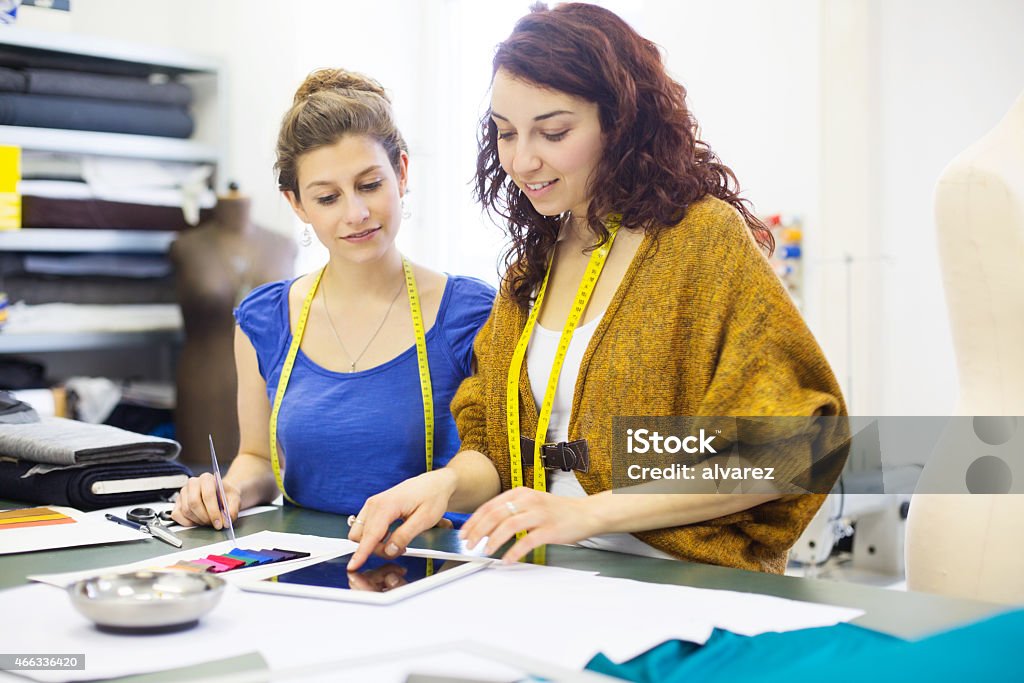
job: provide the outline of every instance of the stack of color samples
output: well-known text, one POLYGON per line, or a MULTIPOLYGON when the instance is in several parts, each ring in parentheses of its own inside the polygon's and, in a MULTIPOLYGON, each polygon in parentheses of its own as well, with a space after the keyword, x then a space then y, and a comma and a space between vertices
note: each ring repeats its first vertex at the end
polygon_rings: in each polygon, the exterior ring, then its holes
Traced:
POLYGON ((0 530, 75 523, 75 519, 46 507, 31 508, 11 510, 0 512, 0 530))
POLYGON ((186 561, 182 560, 168 568, 173 569, 204 573, 222 573, 232 570, 308 557, 311 553, 278 549, 270 549, 253 550, 236 548, 222 555, 212 554, 204 558, 186 561))

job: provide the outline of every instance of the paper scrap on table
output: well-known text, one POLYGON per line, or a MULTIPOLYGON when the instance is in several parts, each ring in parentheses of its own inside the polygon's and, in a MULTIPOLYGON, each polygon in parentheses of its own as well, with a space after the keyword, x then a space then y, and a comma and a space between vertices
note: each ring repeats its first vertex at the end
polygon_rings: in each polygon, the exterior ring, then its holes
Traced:
POLYGON ((311 665, 306 665, 274 671, 274 681, 300 681, 304 683, 362 683, 367 680, 376 683, 405 683, 414 675, 449 681, 459 680, 500 683, 530 680, 571 680, 590 680, 609 681, 616 680, 593 673, 582 674, 576 671, 553 666, 531 654, 524 654, 521 648, 513 650, 485 646, 475 642, 458 642, 439 645, 413 647, 389 652, 386 657, 355 655, 311 665))
POLYGON ((150 558, 133 563, 73 572, 30 575, 28 579, 60 587, 66 587, 77 581, 100 574, 159 569, 167 569, 179 561, 199 559, 211 554, 224 554, 235 548, 279 548, 310 553, 308 558, 268 565, 247 567, 218 575, 228 581, 239 579, 255 580, 281 572, 281 567, 297 568, 352 551, 358 545, 346 539, 330 538, 309 535, 270 531, 263 531, 240 537, 234 542, 228 540, 150 558))
POLYGON ((150 538, 147 534, 101 519, 93 518, 88 514, 70 507, 56 506, 45 506, 6 510, 1 513, 10 523, 0 525, 0 555, 55 549, 78 546, 146 540, 150 538), (22 510, 33 510, 37 513, 28 513, 23 522, 13 522, 14 518, 22 520, 22 510), (54 514, 37 514, 47 509, 54 514))
POLYGON ((444 650, 440 652, 415 656, 395 656, 390 654, 386 657, 377 657, 375 662, 363 662, 350 668, 337 669, 296 679, 304 683, 364 683, 369 680, 378 683, 406 683, 411 675, 429 676, 438 681, 471 681, 475 683, 505 683, 528 680, 529 672, 470 653, 453 650, 444 650))
MULTIPOLYGON (((131 638, 100 632, 74 611, 66 595, 47 586, 28 586, 0 593, 0 602, 7 612, 19 614, 18 624, 0 622, 0 640, 9 651, 38 651, 45 641, 46 651, 86 653, 87 669, 82 672, 30 672, 32 677, 42 681, 113 677, 179 667, 258 651, 273 670, 326 662, 350 655, 386 657, 398 644, 437 645, 465 640, 496 647, 525 646, 542 622, 544 633, 557 634, 557 647, 546 647, 538 657, 554 665, 580 670, 598 651, 619 662, 674 638, 703 644, 716 626, 747 634, 831 625, 854 618, 861 610, 806 603, 767 596, 616 579, 568 569, 528 565, 494 566, 389 606, 350 603, 245 592, 230 584, 221 603, 194 628, 180 633, 131 638), (331 647, 325 647, 324 634, 330 634, 331 647)), ((288 540, 264 538, 255 543, 284 543, 297 550, 311 550, 288 540)), ((235 572, 252 579, 255 568, 235 572)), ((216 545, 190 552, 216 552, 216 545)))
POLYGON ((499 562, 501 558, 493 558, 485 554, 484 549, 486 547, 487 537, 483 537, 475 546, 471 547, 464 541, 460 539, 454 544, 457 550, 453 551, 440 550, 418 546, 415 541, 408 546, 406 552, 415 555, 447 560, 468 561, 485 561, 495 563, 499 562))

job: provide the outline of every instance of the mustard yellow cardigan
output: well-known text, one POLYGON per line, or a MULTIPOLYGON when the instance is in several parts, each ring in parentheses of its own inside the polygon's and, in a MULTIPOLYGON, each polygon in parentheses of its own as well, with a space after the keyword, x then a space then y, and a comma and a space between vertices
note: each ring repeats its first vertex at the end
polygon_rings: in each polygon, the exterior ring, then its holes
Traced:
MULTIPOLYGON (((588 495, 611 489, 612 417, 617 415, 742 416, 843 415, 845 408, 838 384, 817 343, 735 209, 717 198, 705 198, 693 204, 680 224, 662 232, 656 239, 646 236, 596 330, 581 362, 571 413, 569 440, 588 439, 592 463, 588 474, 576 473, 588 495)), ((636 533, 638 539, 680 559, 782 574, 788 552, 822 503, 825 495, 788 495, 744 511, 699 523, 636 533)), ((504 406, 508 366, 528 313, 501 294, 474 344, 476 373, 464 381, 451 404, 464 450, 477 450, 488 456, 496 466, 504 490, 511 486, 504 406)), ((533 436, 538 416, 524 363, 519 382, 521 432, 533 436)), ((524 469, 524 482, 532 484, 532 466, 524 469)))

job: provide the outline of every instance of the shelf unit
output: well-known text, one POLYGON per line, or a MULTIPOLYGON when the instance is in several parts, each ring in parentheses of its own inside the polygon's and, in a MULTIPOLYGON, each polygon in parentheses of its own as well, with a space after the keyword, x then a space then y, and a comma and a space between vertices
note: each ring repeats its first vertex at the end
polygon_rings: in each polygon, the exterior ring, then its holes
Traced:
POLYGON ((0 144, 12 144, 28 149, 192 162, 213 163, 222 169, 226 153, 227 131, 223 64, 218 60, 170 48, 130 43, 79 35, 26 29, 15 26, 0 31, 0 56, 8 63, 45 66, 51 59, 73 57, 83 70, 118 75, 147 76, 151 74, 163 74, 181 79, 192 87, 195 97, 192 108, 197 129, 189 140, 150 136, 9 126, 0 126, 0 144))
POLYGON ((135 230, 91 230, 69 229, 25 228, 12 231, 0 231, 0 252, 44 252, 147 253, 166 253, 176 236, 175 231, 135 230))
POLYGON ((71 334, 57 333, 8 334, 0 332, 0 354, 27 354, 61 352, 74 352, 116 349, 139 348, 152 348, 181 343, 183 334, 179 329, 165 329, 134 332, 84 332, 71 334))
MULTIPOLYGON (((227 129, 223 65, 217 60, 173 49, 69 34, 26 29, 14 26, 0 31, 0 55, 7 64, 48 68, 57 60, 73 59, 77 68, 98 73, 141 76, 161 74, 185 81, 193 90, 194 100, 191 111, 195 121, 195 131, 190 139, 175 139, 152 136, 0 125, 0 145, 12 145, 31 150, 212 164, 221 171, 225 168, 227 129)), ((0 252, 165 254, 176 235, 174 231, 23 228, 15 231, 0 231, 0 252)), ((124 349, 154 350, 166 368, 168 358, 174 356, 183 336, 181 329, 161 329, 127 332, 14 333, 0 329, 0 354, 90 353, 124 349)), ((227 184, 215 174, 218 189, 227 184)))
POLYGON ((189 162, 216 163, 220 160, 218 150, 212 146, 186 139, 174 139, 151 136, 85 131, 50 129, 0 125, 0 139, 5 144, 38 151, 60 152, 189 162))

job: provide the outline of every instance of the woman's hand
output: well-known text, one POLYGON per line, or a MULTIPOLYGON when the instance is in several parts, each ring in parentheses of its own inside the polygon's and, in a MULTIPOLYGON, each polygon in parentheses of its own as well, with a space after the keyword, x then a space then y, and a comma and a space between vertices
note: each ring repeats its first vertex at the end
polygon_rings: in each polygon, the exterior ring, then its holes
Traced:
POLYGON ((460 531, 460 537, 466 541, 468 547, 475 547, 483 537, 488 537, 485 553, 489 555, 495 552, 519 531, 529 531, 527 535, 515 543, 502 558, 505 563, 515 562, 537 547, 549 543, 573 543, 601 532, 600 521, 594 513, 593 497, 570 498, 519 487, 500 494, 477 509, 460 531))
MULTIPOLYGON (((219 530, 224 524, 218 504, 217 489, 214 476, 208 472, 196 477, 191 477, 180 491, 171 515, 175 522, 184 526, 201 526, 210 525, 219 530)), ((241 503, 241 494, 237 487, 224 480, 223 484, 226 498, 226 508, 232 520, 237 519, 241 503)))
POLYGON ((368 499, 350 529, 349 539, 360 543, 348 565, 351 572, 359 569, 371 553, 395 558, 402 554, 411 540, 420 533, 438 524, 447 510, 449 502, 456 488, 456 473, 447 467, 416 476, 368 499), (393 533, 388 534, 391 523, 399 519, 405 520, 393 533))

